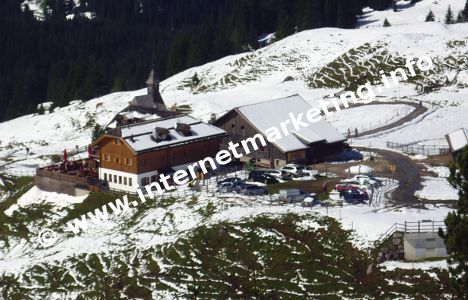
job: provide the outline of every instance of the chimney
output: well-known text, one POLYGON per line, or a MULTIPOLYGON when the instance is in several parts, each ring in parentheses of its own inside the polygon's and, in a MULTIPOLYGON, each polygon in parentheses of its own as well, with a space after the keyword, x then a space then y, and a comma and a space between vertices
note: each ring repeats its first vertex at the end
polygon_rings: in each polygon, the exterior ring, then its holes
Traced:
POLYGON ((190 125, 184 123, 178 122, 176 124, 176 130, 181 134, 184 136, 191 136, 192 134, 191 128, 190 125))
POLYGON ((156 142, 160 142, 165 140, 169 140, 170 139, 169 130, 165 128, 159 127, 155 127, 153 131, 153 135, 152 137, 156 142))

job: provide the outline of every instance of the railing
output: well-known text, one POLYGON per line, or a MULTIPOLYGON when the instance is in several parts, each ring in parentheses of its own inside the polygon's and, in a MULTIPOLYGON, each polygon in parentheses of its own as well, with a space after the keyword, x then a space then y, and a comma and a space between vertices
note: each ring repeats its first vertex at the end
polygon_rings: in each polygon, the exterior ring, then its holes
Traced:
POLYGON ((396 232, 407 233, 434 233, 438 232, 439 228, 446 229, 446 225, 443 221, 425 220, 422 220, 414 222, 409 222, 405 221, 403 224, 397 223, 393 224, 386 232, 379 236, 377 240, 378 243, 382 243, 396 232))
POLYGON ((70 175, 62 173, 55 172, 49 171, 42 169, 37 169, 36 171, 36 175, 39 176, 64 181, 81 184, 86 185, 88 184, 88 178, 86 177, 81 177, 74 175, 70 175))
POLYGON ((402 144, 391 142, 387 142, 387 147, 391 149, 395 149, 403 152, 409 154, 418 154, 430 156, 431 155, 443 155, 451 153, 449 148, 445 146, 433 145, 428 145, 406 144, 402 144))
POLYGON ((34 171, 20 171, 8 170, 4 170, 6 171, 1 171, 1 173, 12 176, 19 177, 32 177, 36 175, 36 172, 34 171))

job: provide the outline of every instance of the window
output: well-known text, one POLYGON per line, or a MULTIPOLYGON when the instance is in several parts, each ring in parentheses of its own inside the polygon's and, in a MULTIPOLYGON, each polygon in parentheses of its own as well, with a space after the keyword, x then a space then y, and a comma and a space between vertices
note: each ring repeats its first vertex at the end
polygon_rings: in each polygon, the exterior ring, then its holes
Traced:
POLYGON ((106 161, 110 161, 111 159, 110 154, 103 154, 105 162, 106 161))
POLYGON ((245 128, 244 124, 243 126, 242 124, 241 129, 244 130, 245 128))
POLYGON ((234 128, 235 126, 235 124, 233 122, 231 125, 231 128, 234 128))
POLYGON ((116 156, 115 159, 115 163, 120 163, 120 157, 116 156))
POLYGON ((117 175, 114 175, 114 183, 117 183, 117 175))
POLYGON ((127 177, 124 177, 124 185, 127 185, 127 177))
POLYGON ((129 158, 128 161, 128 165, 131 166, 132 166, 132 158, 129 158))
POLYGON ((148 185, 149 183, 149 178, 147 177, 145 177, 141 179, 141 185, 144 186, 148 185))
POLYGON ((119 176, 119 184, 122 184, 122 176, 119 176))
POLYGON ((102 174, 104 175, 104 181, 107 181, 107 173, 102 174))
POLYGON ((154 175, 152 176, 151 177, 151 182, 156 182, 157 181, 157 177, 158 176, 154 175))
POLYGON ((132 186, 132 178, 129 178, 129 186, 132 186))

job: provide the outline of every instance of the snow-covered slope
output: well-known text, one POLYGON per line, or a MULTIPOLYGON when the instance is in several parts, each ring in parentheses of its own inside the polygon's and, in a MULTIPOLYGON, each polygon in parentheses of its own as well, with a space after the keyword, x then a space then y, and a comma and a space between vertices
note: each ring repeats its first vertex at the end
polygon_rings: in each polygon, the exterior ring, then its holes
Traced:
POLYGON ((374 11, 368 8, 364 10, 364 14, 359 18, 358 25, 360 27, 382 27, 386 17, 392 26, 420 23, 425 21, 426 17, 431 9, 435 17, 435 22, 443 23, 448 8, 450 5, 455 18, 459 11, 463 9, 466 2, 458 0, 423 0, 412 5, 410 0, 399 0, 397 3, 397 12, 393 11, 393 9, 389 9, 384 11, 374 11))
MULTIPOLYGON (((111 287, 124 286, 126 291, 144 291, 150 287, 153 297, 168 298, 182 295, 189 296, 194 283, 204 282, 220 284, 219 270, 228 270, 220 275, 228 277, 245 272, 251 265, 246 259, 252 259, 268 269, 285 252, 297 262, 297 266, 314 266, 311 272, 299 272, 289 279, 284 270, 272 270, 273 275, 282 274, 281 279, 261 274, 267 288, 272 284, 286 294, 283 298, 300 297, 302 289, 290 294, 296 287, 287 284, 293 281, 303 288, 312 287, 319 281, 338 282, 340 291, 346 290, 348 297, 368 298, 369 295, 353 294, 354 270, 347 270, 351 263, 340 261, 359 250, 345 251, 348 239, 362 247, 372 242, 396 222, 424 219, 441 220, 451 209, 446 207, 429 206, 428 210, 359 206, 308 209, 294 205, 274 206, 246 198, 232 197, 218 198, 210 192, 201 191, 192 197, 159 200, 111 219, 81 235, 73 236, 62 232, 64 221, 83 213, 84 197, 73 197, 40 191, 29 182, 21 188, 30 190, 11 201, 0 182, 0 202, 9 201, 3 212, 9 234, 5 240, 0 240, 0 272, 22 276, 8 279, 12 290, 25 288, 22 293, 40 298, 74 298, 84 291, 112 291, 111 287), (313 241, 320 263, 316 266, 310 256, 309 245, 297 237, 281 218, 290 214, 298 218, 297 223, 305 231, 304 240, 313 241), (37 233, 44 228, 52 228, 62 234, 56 244, 46 249, 37 243, 37 233), (353 240, 340 230, 330 235, 329 231, 337 228, 324 215, 339 220, 343 228, 355 230, 353 240), (230 241, 224 249, 217 248, 227 230, 230 241), (240 254, 229 251, 249 246, 254 248, 240 254), (214 261, 217 267, 209 271, 200 268, 214 261), (316 275, 322 263, 331 267, 316 275), (206 249, 218 249, 214 254, 206 249), (334 274, 337 265, 341 271, 334 274), (297 256, 305 251, 305 257, 297 256)), ((350 30, 326 28, 301 32, 258 51, 232 56, 182 72, 162 82, 162 94, 168 106, 175 104, 192 106, 193 116, 207 120, 213 112, 219 115, 234 107, 299 93, 314 107, 323 96, 341 91, 362 77, 370 76, 383 67, 377 60, 385 60, 386 71, 399 66, 401 57, 429 55, 436 63, 436 71, 424 78, 382 92, 381 102, 398 95, 408 101, 422 101, 429 108, 428 112, 407 124, 372 136, 352 140, 356 144, 386 147, 386 141, 444 143, 443 135, 460 127, 468 127, 468 76, 467 72, 468 24, 447 25, 417 21, 431 5, 437 17, 447 4, 452 4, 455 11, 465 3, 461 0, 437 1, 424 0, 399 12, 370 12, 365 15, 368 20, 388 17, 394 26, 387 28, 372 27, 350 30), (194 87, 191 80, 195 73, 202 82, 194 87), (420 84, 433 89, 421 94, 420 84)), ((34 170, 37 165, 49 162, 52 155, 90 143, 93 124, 105 125, 137 95, 145 94, 145 90, 112 94, 86 102, 74 101, 68 106, 43 115, 31 115, 0 123, 0 171, 34 170)), ((343 132, 350 126, 363 130, 386 124, 414 110, 407 105, 369 105, 342 111, 327 119, 343 132)), ((419 295, 419 291, 400 294, 404 299, 419 295)), ((420 281, 420 273, 413 273, 416 282, 420 281)), ((328 294, 336 293, 336 285, 332 287, 328 294)), ((381 292, 382 298, 395 296, 381 292)))
MULTIPOLYGON (((437 23, 422 23, 409 25, 385 28, 367 28, 352 30, 326 28, 301 32, 260 50, 224 58, 214 62, 182 72, 162 82, 162 95, 168 105, 190 105, 195 117, 208 120, 212 113, 219 115, 234 107, 291 95, 299 94, 314 106, 318 105, 318 100, 332 93, 338 92, 370 74, 377 74, 383 67, 377 59, 385 60, 385 71, 398 67, 405 56, 419 57, 425 55, 432 57, 436 64, 435 71, 422 78, 382 92, 385 97, 405 96, 440 104, 432 115, 438 121, 447 125, 435 131, 427 131, 431 118, 424 118, 425 122, 418 122, 421 131, 429 135, 425 138, 397 131, 388 134, 402 136, 406 143, 428 139, 441 138, 448 132, 468 125, 463 115, 467 109, 466 92, 468 84, 468 23, 449 26, 437 23), (431 93, 420 95, 421 86, 435 88, 431 93), (196 72, 201 82, 198 86, 193 86, 191 80, 196 72), (460 116, 453 119, 452 112, 460 116)), ((0 124, 0 165, 7 164, 9 169, 19 165, 11 160, 20 161, 22 166, 31 169, 42 163, 48 162, 48 155, 60 153, 65 148, 83 147, 90 142, 91 130, 95 122, 104 125, 136 95, 146 93, 142 90, 113 94, 92 100, 86 103, 74 102, 69 106, 45 115, 29 115, 0 124), (26 146, 33 153, 26 157, 26 146)), ((383 142, 389 139, 393 141, 395 137, 381 136, 383 142)), ((341 111, 339 118, 352 118, 341 111)), ((381 116, 382 122, 389 117, 385 111, 381 116)))

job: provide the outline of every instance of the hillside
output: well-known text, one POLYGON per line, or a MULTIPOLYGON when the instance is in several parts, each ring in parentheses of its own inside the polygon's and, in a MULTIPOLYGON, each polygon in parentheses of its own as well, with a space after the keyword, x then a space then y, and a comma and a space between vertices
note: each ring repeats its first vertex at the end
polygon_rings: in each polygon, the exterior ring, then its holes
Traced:
MULTIPOLYGON (((391 202, 387 194, 397 188, 398 181, 385 186, 381 201, 372 205, 323 206, 310 208, 292 204, 272 205, 264 199, 214 194, 214 181, 198 192, 180 186, 178 193, 151 201, 77 235, 65 230, 66 222, 115 199, 120 195, 97 193, 76 197, 42 191, 31 185, 35 167, 51 162, 66 149, 84 149, 91 141, 91 133, 95 123, 104 126, 136 96, 144 94, 146 90, 113 93, 84 102, 77 100, 44 115, 32 114, 0 123, 0 299, 100 299, 137 298, 141 299, 210 298, 253 299, 274 298, 303 299, 307 296, 317 298, 452 298, 447 265, 441 262, 376 264, 373 246, 392 225, 410 220, 442 220, 453 208, 443 203, 425 203, 424 207, 405 207, 391 202), (51 228, 59 233, 57 244, 44 248, 38 241, 38 233, 45 228, 51 228)), ((376 103, 341 111, 326 119, 342 132, 355 127, 361 131, 381 127, 410 114, 415 107, 394 102, 395 98, 422 105, 428 110, 411 121, 371 135, 352 139, 352 145, 386 149, 388 141, 407 144, 446 145, 445 134, 461 127, 468 127, 468 23, 449 25, 418 21, 430 7, 439 16, 450 2, 456 10, 464 5, 463 1, 423 1, 411 7, 405 5, 408 1, 399 1, 401 12, 377 12, 367 10, 360 29, 323 28, 299 32, 262 49, 226 57, 176 74, 161 83, 162 95, 168 107, 175 105, 189 107, 193 116, 205 120, 210 119, 212 112, 218 116, 235 107, 300 93, 312 106, 318 106, 321 99, 331 94, 353 89, 366 80, 375 81, 380 70, 388 72, 403 65, 405 56, 430 56, 436 65, 432 71, 382 92, 376 103), (387 16, 395 26, 385 28, 373 26, 387 16), (196 73, 199 83, 193 80, 196 73)), ((452 196, 457 192, 447 184, 448 168, 440 167, 433 172, 441 172, 440 181, 452 196)), ((428 195, 434 188, 429 180, 424 185, 428 195)))
MULTIPOLYGON (((467 68, 468 64, 468 24, 445 25, 436 23, 426 23, 422 25, 407 25, 402 33, 400 27, 380 28, 363 28, 358 30, 318 29, 299 33, 258 51, 227 57, 212 63, 187 70, 161 82, 162 95, 169 107, 175 104, 190 106, 195 117, 208 120, 212 113, 220 115, 234 107, 291 95, 298 93, 314 106, 318 105, 318 101, 331 93, 337 93, 362 82, 363 78, 370 80, 382 69, 387 72, 400 67, 405 56, 419 57, 427 55, 432 58, 436 66, 429 75, 417 77, 392 89, 383 91, 380 96, 401 97, 421 100, 433 105, 428 117, 417 123, 423 136, 404 135, 404 143, 410 143, 425 140, 442 140, 447 133, 467 125, 464 115, 467 106, 466 97, 468 82, 467 68), (445 126, 437 127, 438 131, 423 130, 432 125, 433 118, 445 126), (192 79, 195 73, 201 81, 198 86, 192 86, 192 79), (451 122, 444 122, 444 118, 450 116, 451 122), (295 80, 284 81, 289 76, 295 80)), ((50 161, 50 155, 57 154, 66 149, 86 146, 90 141, 92 127, 96 122, 104 126, 112 119, 114 114, 124 108, 135 95, 144 94, 144 90, 112 94, 83 103, 76 101, 69 106, 57 109, 51 114, 26 116, 0 124, 2 139, 0 146, 0 159, 11 169, 23 166, 27 169, 50 161), (32 151, 26 158, 25 146, 32 151), (21 162, 18 166, 14 161, 21 162)), ((389 136, 379 135, 383 142, 397 140, 394 136, 398 131, 389 136)), ((341 112, 342 118, 352 120, 354 115, 341 112)), ((387 119, 389 113, 383 110, 380 118, 387 119)))

